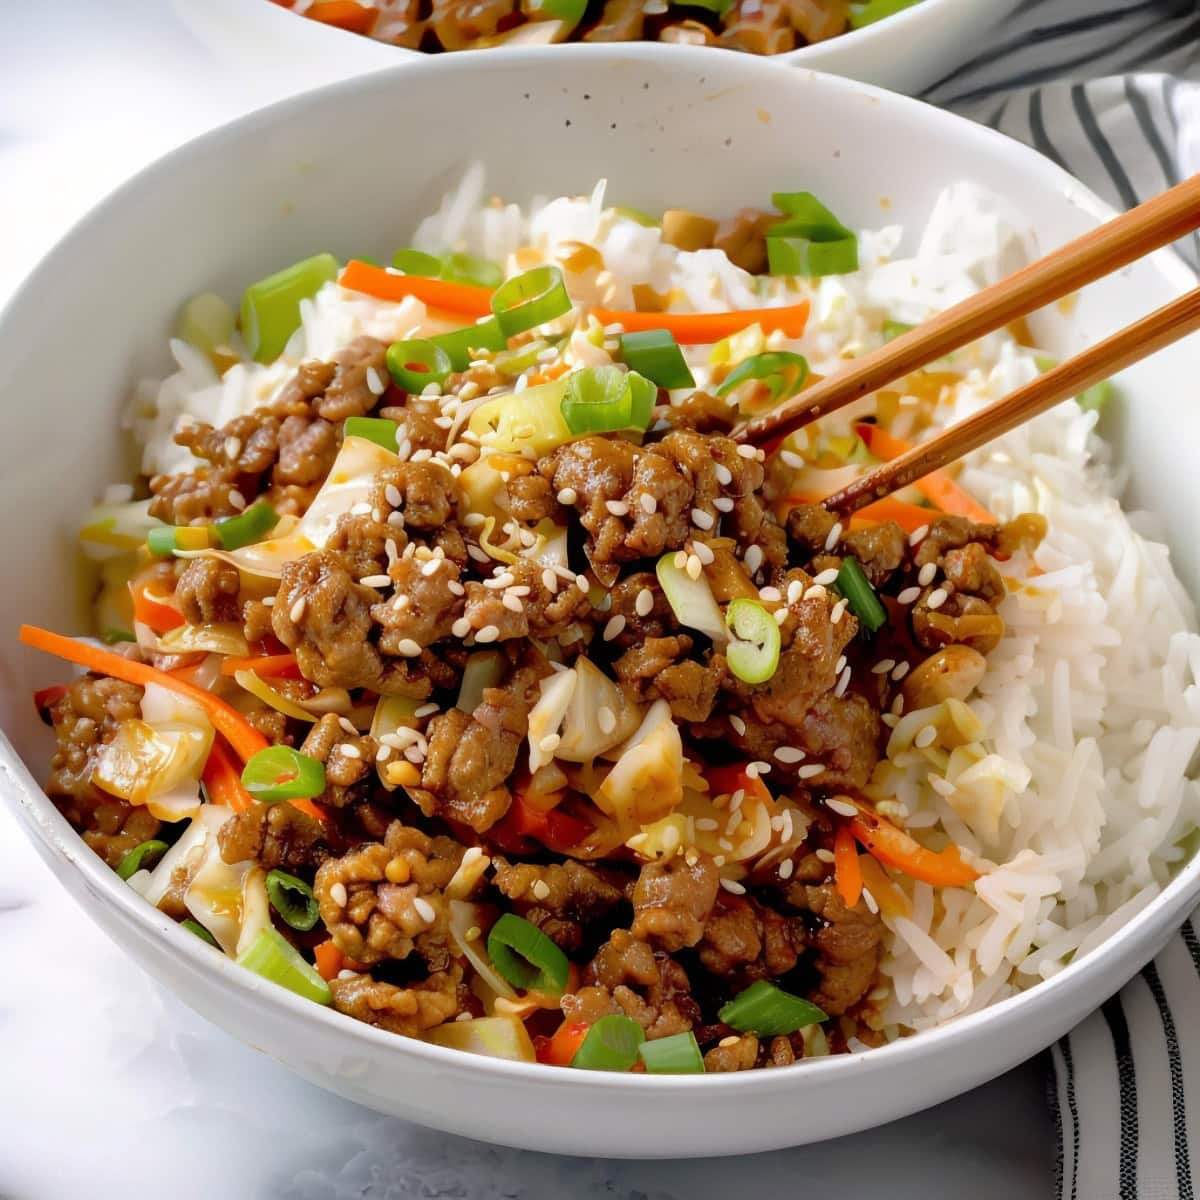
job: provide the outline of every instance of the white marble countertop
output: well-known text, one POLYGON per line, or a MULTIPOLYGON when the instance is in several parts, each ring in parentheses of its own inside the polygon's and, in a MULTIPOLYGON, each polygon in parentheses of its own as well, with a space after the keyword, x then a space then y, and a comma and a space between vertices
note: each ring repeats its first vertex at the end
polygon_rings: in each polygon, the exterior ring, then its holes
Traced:
MULTIPOLYGON (((1049 1197, 1053 1192, 1054 1130, 1044 1102, 1042 1070, 1035 1063, 930 1112, 851 1139, 776 1154, 693 1163, 563 1159, 484 1146, 379 1116, 314 1088, 210 1026, 130 966, 57 886, 7 812, 0 810, 0 1158, 0 1197, 10 1200, 103 1199, 158 1194, 182 1200, 294 1197, 298 1200, 362 1200, 546 1198, 557 1200, 708 1200, 753 1190, 762 1197, 832 1195, 867 1200, 970 1196, 975 1200, 1049 1197)), ((56 0, 38 5, 0 4, 4 72, 0 90, 0 303, 69 222, 129 173, 182 140, 294 87, 296 78, 236 78, 181 26, 164 0, 56 0)))

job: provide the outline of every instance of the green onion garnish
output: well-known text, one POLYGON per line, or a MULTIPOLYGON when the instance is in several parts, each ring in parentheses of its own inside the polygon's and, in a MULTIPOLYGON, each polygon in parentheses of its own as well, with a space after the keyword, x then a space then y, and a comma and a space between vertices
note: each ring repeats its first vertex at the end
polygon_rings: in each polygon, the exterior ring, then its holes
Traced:
POLYGON ((344 422, 343 431, 344 437, 356 436, 366 439, 394 453, 398 450, 396 422, 383 418, 349 417, 344 422))
POLYGON ((809 191, 773 193, 771 199, 775 207, 784 214, 787 220, 770 227, 768 235, 785 223, 791 227, 789 232, 817 241, 835 241, 854 234, 841 221, 809 191))
POLYGON ((918 0, 868 0, 867 4, 850 4, 848 18, 851 29, 858 29, 891 16, 912 6, 918 0))
POLYGON ((257 752, 247 762, 241 775, 242 783, 252 797, 262 803, 269 804, 296 799, 306 799, 321 795, 325 788, 325 769, 322 763, 284 745, 274 745, 257 752))
POLYGON ((209 529, 203 526, 182 526, 156 525, 147 532, 147 546, 151 553, 162 556, 169 556, 177 550, 189 551, 209 548, 210 542, 209 529))
POLYGON ((444 280, 492 289, 500 285, 503 279, 503 271, 496 263, 463 253, 450 253, 443 262, 441 276, 444 280))
POLYGON ((716 393, 718 397, 723 397, 736 387, 750 380, 762 381, 769 390, 769 403, 772 405, 799 392, 806 381, 809 373, 808 361, 802 355, 786 351, 775 351, 757 354, 740 363, 722 382, 716 393))
POLYGON ((610 1014, 600 1018, 590 1028, 571 1062, 571 1066, 575 1068, 624 1072, 629 1070, 637 1062, 640 1048, 646 1039, 643 1027, 631 1018, 616 1014, 610 1014))
POLYGON ((152 869, 167 851, 168 847, 166 843, 160 840, 148 840, 138 845, 121 859, 116 869, 117 876, 123 880, 127 880, 140 869, 152 869))
POLYGON ((180 926, 196 936, 209 945, 215 948, 220 949, 219 945, 215 938, 208 930, 195 920, 188 918, 180 922, 180 926))
POLYGON ((844 558, 839 569, 836 584, 852 612, 869 631, 875 632, 887 622, 886 610, 864 573, 858 560, 852 556, 844 558))
POLYGON ((625 431, 643 433, 649 424, 657 394, 656 386, 635 371, 625 371, 615 365, 581 368, 568 376, 561 405, 562 415, 571 434, 608 433, 625 431))
POLYGON ((401 248, 393 257, 392 266, 408 275, 436 278, 442 274, 443 262, 439 257, 411 248, 401 248))
POLYGON ((662 388, 670 389, 696 386, 694 378, 673 335, 668 330, 648 330, 622 334, 620 338, 620 347, 623 358, 628 367, 662 388))
POLYGON ((237 516, 219 522, 213 526, 215 538, 224 550, 235 550, 258 541, 273 529, 280 519, 271 504, 259 501, 251 506, 237 516))
POLYGON ((828 1017, 820 1008, 808 1001, 784 991, 764 980, 758 980, 719 1010, 719 1020, 733 1029, 762 1036, 777 1036, 789 1034, 807 1026, 825 1021, 828 1017))
POLYGON ((419 395, 428 384, 442 384, 454 370, 451 358, 445 349, 429 340, 415 339, 393 343, 388 349, 386 359, 389 372, 396 385, 411 394, 419 395))
POLYGON ((902 335, 911 331, 915 327, 912 325, 888 319, 883 322, 882 330, 884 342, 887 343, 902 335))
POLYGON ((507 347, 507 340, 494 316, 479 323, 456 330, 432 336, 429 341, 443 350, 448 356, 455 371, 467 370, 471 360, 477 356, 476 351, 502 351, 507 347))
POLYGON ((725 619, 731 637, 725 654, 730 670, 742 681, 752 684, 762 683, 771 678, 778 667, 781 644, 780 630, 772 614, 759 601, 740 597, 729 604, 725 619))
POLYGON ((499 918, 490 930, 487 941, 488 954, 499 973, 514 987, 555 995, 564 992, 568 981, 569 963, 565 954, 553 941, 530 922, 514 914, 506 913, 499 918))
POLYGON ((587 6, 587 0, 522 0, 521 9, 533 19, 555 19, 563 21, 573 27, 583 19, 587 6))
POLYGON ((332 997, 328 985, 309 963, 305 961, 291 944, 275 928, 264 928, 246 950, 236 958, 238 963, 261 976, 319 1004, 331 1004, 332 997))
POLYGON ((661 218, 656 217, 645 211, 634 207, 626 206, 614 206, 613 211, 616 216, 626 219, 647 228, 655 228, 661 226, 661 218))
POLYGON ((492 363, 496 370, 506 375, 515 377, 537 364, 539 355, 545 351, 553 348, 556 344, 544 339, 535 339, 520 346, 498 353, 492 363))
POLYGON ((541 266, 504 281, 492 295, 491 304, 493 312, 501 330, 506 337, 511 337, 555 319, 571 309, 571 300, 566 290, 560 269, 552 266, 541 266))
POLYGON ((672 1036, 641 1043, 638 1052, 649 1074, 701 1074, 705 1071, 703 1058, 694 1033, 689 1030, 672 1036))
POLYGON ((1088 388, 1076 398, 1078 406, 1085 412, 1102 410, 1113 394, 1113 386, 1110 381, 1105 380, 1088 388))
POLYGON ((337 278, 339 268, 336 258, 326 253, 304 260, 259 281, 246 289, 241 303, 241 326, 242 336, 253 358, 259 362, 270 362, 278 357, 300 324, 300 302, 316 294, 324 284, 337 278))
POLYGON ((303 932, 311 930, 316 924, 319 917, 319 907, 311 887, 301 879, 275 868, 266 876, 266 888, 269 900, 282 919, 293 929, 303 932))
POLYGON ((853 231, 848 228, 810 192, 774 193, 771 200, 785 216, 784 220, 770 227, 767 232, 768 265, 770 274, 815 277, 853 272, 858 268, 857 239, 853 231))

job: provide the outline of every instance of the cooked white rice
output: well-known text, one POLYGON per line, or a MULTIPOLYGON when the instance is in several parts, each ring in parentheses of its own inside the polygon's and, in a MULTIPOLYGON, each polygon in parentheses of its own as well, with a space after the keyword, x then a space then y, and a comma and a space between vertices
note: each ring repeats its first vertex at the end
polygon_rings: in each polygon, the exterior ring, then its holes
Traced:
MULTIPOLYGON (((1047 978, 1112 934, 1157 895, 1186 854, 1180 845, 1200 820, 1200 784, 1188 775, 1200 738, 1200 645, 1193 608, 1148 520, 1119 508, 1119 477, 1094 429, 1096 418, 1071 402, 971 455, 961 480, 1000 518, 1034 510, 1047 516, 1050 531, 1031 562, 1019 556, 1002 567, 1014 586, 1000 608, 1008 629, 970 706, 982 724, 973 771, 948 783, 944 750, 899 749, 881 773, 903 820, 921 838, 943 834, 976 856, 985 873, 973 889, 935 889, 910 881, 911 917, 890 917, 879 1015, 887 1030, 927 1028, 1047 978)), ((557 199, 522 210, 485 204, 482 172, 473 172, 415 234, 415 245, 432 250, 461 249, 503 261, 530 243, 546 258, 564 241, 588 242, 603 252, 608 275, 591 280, 592 300, 629 308, 636 282, 675 293, 675 307, 710 310, 790 302, 783 280, 756 281, 713 250, 686 254, 662 243, 660 233, 606 210, 602 185, 587 199, 557 199)), ((814 313, 803 339, 769 344, 799 350, 823 373, 883 340, 885 319, 914 324, 1001 276, 1020 258, 1021 242, 992 199, 967 184, 943 193, 912 256, 894 260, 903 232, 895 227, 860 234, 860 272, 824 279, 811 289, 814 313)), ((329 285, 303 308, 303 324, 279 364, 235 366, 219 381, 206 361, 181 342, 171 343, 180 370, 140 388, 131 419, 148 473, 184 469, 191 457, 170 439, 181 417, 221 423, 273 398, 304 356, 326 356, 362 332, 391 340, 411 335, 426 318, 420 301, 385 304, 329 285)), ((947 423, 1007 393, 1038 373, 1034 354, 1005 334, 994 334, 955 356, 952 365, 967 376, 944 411, 947 423)), ((688 352, 703 387, 705 354, 688 352)))

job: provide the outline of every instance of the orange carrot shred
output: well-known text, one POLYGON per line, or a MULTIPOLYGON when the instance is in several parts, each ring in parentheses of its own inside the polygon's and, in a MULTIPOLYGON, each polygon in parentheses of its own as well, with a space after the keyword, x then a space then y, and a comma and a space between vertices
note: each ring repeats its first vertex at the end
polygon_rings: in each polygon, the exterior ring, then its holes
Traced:
POLYGON ((431 306, 459 316, 474 318, 491 315, 491 294, 489 289, 419 276, 397 275, 359 260, 350 260, 344 269, 339 281, 342 287, 384 300, 399 301, 412 296, 431 306))
POLYGON ((789 337, 800 337, 806 325, 811 307, 806 299, 796 305, 750 310, 702 313, 670 313, 630 312, 597 308, 591 311, 605 325, 619 323, 628 332, 664 329, 672 333, 679 344, 692 345, 712 344, 758 323, 765 335, 779 330, 789 337))
POLYGON ((842 824, 837 830, 834 846, 836 888, 846 906, 852 908, 857 904, 863 889, 863 877, 853 833, 848 825, 842 824))
POLYGON ((220 667, 220 674, 233 677, 239 670, 250 669, 261 678, 276 678, 280 677, 299 678, 300 674, 295 653, 278 654, 240 657, 236 656, 227 656, 223 658, 220 667))

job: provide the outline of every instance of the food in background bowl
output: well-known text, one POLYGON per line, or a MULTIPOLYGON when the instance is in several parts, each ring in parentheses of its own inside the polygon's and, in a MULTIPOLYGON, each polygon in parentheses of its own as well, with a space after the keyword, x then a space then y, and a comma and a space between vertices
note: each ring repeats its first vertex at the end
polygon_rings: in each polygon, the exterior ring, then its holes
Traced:
POLYGON ((212 295, 187 303, 172 347, 179 371, 141 388, 129 413, 149 487, 117 483, 80 532, 103 577, 96 621, 110 648, 26 628, 24 640, 92 670, 37 697, 59 740, 47 791, 88 842, 140 894, 252 971, 385 1030, 499 1057, 623 1071, 725 1072, 868 1048, 977 1009, 1057 973, 1148 904, 1186 858, 1200 797, 1187 772, 1198 739, 1184 672, 1197 647, 1192 611, 1160 547, 1140 537, 1119 507, 1094 424, 1107 389, 1084 395, 843 525, 817 502, 865 469, 1026 381, 1045 365, 1023 328, 995 334, 787 441, 770 456, 728 438, 731 426, 998 276, 1017 242, 988 196, 965 184, 942 193, 914 256, 893 261, 900 229, 854 232, 807 192, 720 221, 682 209, 655 216, 607 205, 603 189, 522 209, 486 199, 475 172, 386 267, 319 254, 247 288, 239 317, 212 295), (1037 512, 1047 491, 1077 498, 1049 524, 1037 512))
POLYGON ((541 45, 576 40, 593 43, 653 41, 700 46, 717 46, 763 55, 775 55, 834 38, 850 30, 866 27, 914 5, 918 0, 704 0, 673 4, 666 0, 519 0, 434 0, 431 10, 416 0, 380 0, 376 3, 359 3, 355 0, 272 0, 300 16, 390 45, 431 52, 477 49, 508 45, 541 45))

